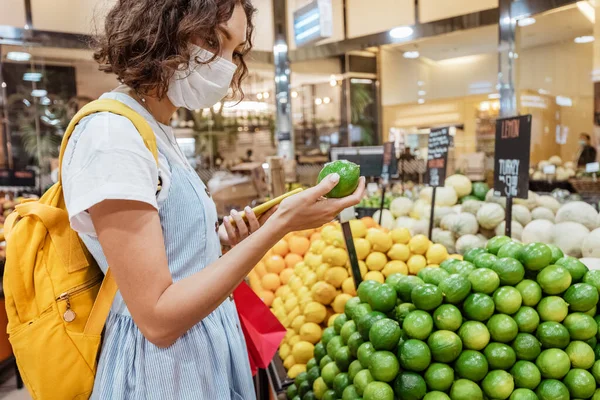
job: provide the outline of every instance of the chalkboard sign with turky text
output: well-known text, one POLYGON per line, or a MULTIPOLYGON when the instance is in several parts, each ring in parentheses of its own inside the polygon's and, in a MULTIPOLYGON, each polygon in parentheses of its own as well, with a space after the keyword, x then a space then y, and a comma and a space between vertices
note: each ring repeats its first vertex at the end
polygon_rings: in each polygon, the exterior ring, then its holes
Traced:
POLYGON ((527 199, 529 186, 530 149, 531 143, 531 127, 532 119, 531 115, 520 116, 498 119, 496 129, 494 179, 494 189, 495 195, 510 198, 518 198, 527 199))
POLYGON ((428 144, 428 156, 426 177, 425 182, 430 186, 435 187, 444 186, 446 175, 448 154, 448 150, 450 143, 449 128, 431 129, 428 144))

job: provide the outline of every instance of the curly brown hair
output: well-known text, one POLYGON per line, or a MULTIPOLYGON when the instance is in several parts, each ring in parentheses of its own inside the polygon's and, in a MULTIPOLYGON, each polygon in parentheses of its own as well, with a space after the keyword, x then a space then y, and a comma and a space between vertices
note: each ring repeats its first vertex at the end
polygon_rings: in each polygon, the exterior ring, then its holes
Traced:
POLYGON ((94 58, 99 64, 99 69, 104 72, 116 74, 119 80, 139 93, 150 94, 163 98, 167 93, 169 82, 175 71, 187 69, 191 58, 191 50, 190 42, 195 38, 199 37, 210 46, 210 50, 217 55, 221 53, 222 39, 227 34, 222 27, 231 17, 237 4, 242 6, 247 18, 247 40, 243 49, 234 53, 233 60, 238 66, 231 85, 235 97, 243 96, 240 84, 249 71, 243 57, 252 49, 252 35, 254 28, 252 19, 255 9, 249 0, 119 0, 106 17, 104 32, 96 41, 96 48, 94 58))

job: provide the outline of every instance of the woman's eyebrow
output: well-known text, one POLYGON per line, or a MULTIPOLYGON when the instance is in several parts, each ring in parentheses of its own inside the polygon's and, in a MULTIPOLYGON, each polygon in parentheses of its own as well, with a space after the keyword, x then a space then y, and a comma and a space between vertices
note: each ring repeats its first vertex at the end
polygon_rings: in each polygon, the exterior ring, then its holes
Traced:
MULTIPOLYGON (((232 35, 228 28, 225 26, 223 26, 222 29, 223 34, 227 40, 232 40, 232 35)), ((243 40, 243 41, 239 43, 236 47, 242 47, 246 45, 247 44, 247 40, 243 40)))

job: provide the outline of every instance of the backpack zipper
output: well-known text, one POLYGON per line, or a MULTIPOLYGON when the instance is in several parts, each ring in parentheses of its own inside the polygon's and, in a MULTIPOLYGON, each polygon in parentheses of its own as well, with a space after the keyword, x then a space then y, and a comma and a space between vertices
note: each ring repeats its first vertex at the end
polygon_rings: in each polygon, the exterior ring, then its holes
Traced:
POLYGON ((91 288, 103 280, 103 276, 98 276, 92 280, 87 282, 59 295, 56 299, 56 301, 66 301, 66 310, 63 314, 63 320, 66 322, 72 322, 76 317, 76 313, 71 309, 70 298, 78 294, 91 288))

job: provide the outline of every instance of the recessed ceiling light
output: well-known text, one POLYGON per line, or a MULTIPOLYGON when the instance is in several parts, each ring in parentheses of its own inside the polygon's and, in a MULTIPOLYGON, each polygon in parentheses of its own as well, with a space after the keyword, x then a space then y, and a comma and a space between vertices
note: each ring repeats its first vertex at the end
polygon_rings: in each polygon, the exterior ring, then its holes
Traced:
POLYGON ((588 35, 584 36, 575 37, 574 42, 578 44, 590 43, 594 41, 595 40, 594 36, 588 35))
POLYGON ((31 58, 31 54, 26 52, 8 52, 6 56, 7 59, 13 61, 29 61, 31 58))
POLYGON ((536 23, 536 19, 531 17, 526 17, 528 18, 525 18, 518 20, 518 25, 522 27, 528 26, 532 25, 536 23))
POLYGON ((332 100, 328 97, 324 97, 323 99, 323 103, 325 104, 329 104, 331 101, 332 100))
POLYGON ((424 104, 425 103, 425 99, 421 99, 423 98, 419 99, 418 100, 418 104, 424 104))
POLYGON ((420 79, 417 83, 418 86, 424 86, 425 84, 425 82, 421 80, 420 79))
POLYGON ((424 96, 426 95, 426 91, 422 90, 420 90, 419 92, 418 90, 418 95, 420 96, 424 96))
POLYGON ((421 54, 417 51, 408 51, 403 53, 404 58, 411 59, 415 59, 419 57, 420 55, 421 54))
POLYGON ((294 98, 297 98, 298 96, 298 92, 296 91, 292 91, 291 95, 293 99, 294 98))
POLYGON ((36 82, 40 82, 42 78, 42 74, 38 72, 25 72, 23 76, 23 81, 36 82))
POLYGON ((314 102, 315 102, 315 105, 321 105, 323 102, 324 101, 320 98, 316 98, 314 102))
POLYGON ((43 97, 47 95, 48 94, 47 90, 41 89, 35 89, 37 90, 32 90, 31 95, 31 96, 36 97, 43 97))
POLYGON ((414 32, 413 28, 408 26, 402 26, 404 27, 400 27, 394 28, 389 31, 389 35, 393 38, 398 39, 406 38, 412 35, 414 32))

